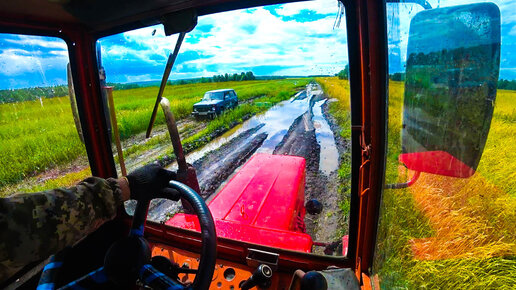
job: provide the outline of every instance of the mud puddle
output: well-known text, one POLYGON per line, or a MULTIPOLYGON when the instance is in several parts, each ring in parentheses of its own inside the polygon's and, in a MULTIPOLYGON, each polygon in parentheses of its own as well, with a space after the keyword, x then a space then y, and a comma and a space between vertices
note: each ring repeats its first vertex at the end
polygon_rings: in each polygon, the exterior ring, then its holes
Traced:
POLYGON ((320 154, 319 171, 323 172, 324 174, 329 175, 337 170, 339 165, 339 154, 333 133, 328 122, 323 115, 322 107, 327 100, 320 100, 315 103, 313 109, 313 120, 317 142, 320 147, 320 154))
MULTIPOLYGON (((261 125, 260 130, 257 130, 250 138, 263 133, 267 134, 267 138, 256 152, 271 153, 287 132, 294 120, 308 110, 309 106, 309 99, 305 91, 301 91, 292 98, 288 100, 279 103, 272 107, 264 113, 257 114, 241 124, 236 126, 221 136, 215 139, 203 147, 188 154, 186 158, 188 162, 192 164, 210 152, 216 150, 244 132, 261 125)), ((246 139, 241 142, 245 143, 246 139)))

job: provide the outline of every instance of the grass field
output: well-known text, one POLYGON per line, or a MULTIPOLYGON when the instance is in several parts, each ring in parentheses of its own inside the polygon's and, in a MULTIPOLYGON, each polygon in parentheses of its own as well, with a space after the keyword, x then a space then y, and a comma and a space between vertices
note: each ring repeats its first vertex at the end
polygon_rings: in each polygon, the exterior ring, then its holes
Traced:
MULTIPOLYGON (((72 117, 68 97, 55 98, 0 105, 0 150, 2 154, 0 160, 0 192, 3 187, 20 182, 28 177, 55 167, 65 165, 85 155, 85 149, 78 137, 72 117)), ((306 85, 309 79, 285 79, 283 80, 230 82, 222 83, 206 83, 170 86, 166 88, 164 96, 171 100, 171 107, 177 120, 187 117, 191 113, 193 104, 198 101, 206 91, 223 88, 234 88, 242 102, 254 98, 274 102, 287 98, 295 92, 297 88, 306 85)), ((114 91, 114 101, 121 138, 126 139, 136 134, 146 130, 158 89, 157 87, 114 91)), ((209 123, 206 129, 185 141, 192 143, 196 146, 203 145, 195 142, 203 136, 212 132, 218 128, 227 126, 228 122, 235 121, 247 114, 254 114, 262 109, 249 103, 241 106, 209 123)), ((37 190, 51 187, 55 185, 69 185, 78 178, 77 173, 55 182, 50 182, 48 186, 34 188, 37 190)), ((157 114, 156 124, 164 124, 163 114, 157 114)), ((88 175, 90 171, 83 171, 80 176, 88 175)))
MULTIPOLYGON (((516 92, 499 90, 488 140, 477 172, 471 178, 465 179, 446 177, 422 173, 420 179, 410 188, 384 191, 374 271, 379 274, 382 289, 400 288, 405 289, 425 288, 436 289, 516 289, 516 177, 516 92)), ((398 158, 401 151, 400 135, 404 84, 391 81, 389 87, 388 153, 386 183, 405 182, 412 173, 399 165, 398 158)), ((349 96, 347 81, 326 79, 326 90, 333 96, 331 90, 342 96, 349 96)), ((335 114, 346 116, 345 110, 335 114)))

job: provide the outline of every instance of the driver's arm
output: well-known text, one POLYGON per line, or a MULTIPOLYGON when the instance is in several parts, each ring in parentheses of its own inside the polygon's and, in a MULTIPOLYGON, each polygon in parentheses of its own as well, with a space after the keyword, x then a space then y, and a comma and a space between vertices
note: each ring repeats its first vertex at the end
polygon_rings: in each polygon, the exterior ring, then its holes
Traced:
POLYGON ((35 193, 25 194, 18 194, 4 198, 0 198, 0 284, 30 262, 44 259, 68 246, 72 246, 105 223, 115 217, 119 206, 128 199, 140 200, 150 193, 156 193, 167 190, 169 180, 177 178, 175 172, 169 171, 156 164, 150 164, 135 170, 126 177, 116 179, 112 178, 104 179, 96 177, 90 177, 82 181, 74 187, 62 188, 35 193))
POLYGON ((74 187, 62 188, 35 193, 19 194, 4 198, 0 198, 0 283, 15 273, 28 263, 46 258, 67 246, 71 246, 94 231, 104 223, 114 218, 118 208, 124 201, 129 199, 130 191, 126 178, 114 179, 104 179, 96 177, 91 177, 82 181, 74 187))

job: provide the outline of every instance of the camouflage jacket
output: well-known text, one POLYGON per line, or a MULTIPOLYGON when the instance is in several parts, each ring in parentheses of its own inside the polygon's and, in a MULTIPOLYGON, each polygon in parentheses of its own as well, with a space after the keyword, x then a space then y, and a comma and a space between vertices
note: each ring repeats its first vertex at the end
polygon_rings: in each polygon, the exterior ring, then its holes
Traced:
POLYGON ((30 262, 41 260, 46 258, 67 246, 72 246, 104 223, 114 218, 117 212, 118 206, 122 204, 121 197, 121 191, 116 180, 111 178, 107 180, 95 177, 91 177, 84 180, 74 187, 68 188, 62 188, 35 193, 19 194, 0 199, 0 284, 30 262))

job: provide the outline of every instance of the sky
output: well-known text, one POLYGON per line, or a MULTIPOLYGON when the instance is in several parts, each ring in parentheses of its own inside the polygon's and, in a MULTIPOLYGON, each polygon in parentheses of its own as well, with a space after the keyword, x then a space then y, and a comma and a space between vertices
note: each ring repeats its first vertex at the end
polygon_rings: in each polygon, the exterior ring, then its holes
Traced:
MULTIPOLYGON (((251 71, 257 76, 272 75, 301 76, 338 73, 348 63, 345 19, 336 27, 336 22, 339 9, 337 0, 319 0, 246 9, 199 17, 198 24, 195 29, 187 34, 169 79, 182 79, 198 77, 210 77, 217 74, 251 71)), ((0 34, 0 89, 5 89, 66 84, 66 65, 69 61, 65 42, 56 38, 0 34)), ((160 80, 169 54, 175 46, 177 35, 166 37, 161 26, 153 26, 104 38, 99 41, 108 82, 124 83, 160 80)), ((404 72, 410 19, 423 9, 415 4, 392 4, 387 5, 387 24, 389 43, 389 69, 391 73, 404 72)), ((516 13, 516 0, 496 0, 501 12, 501 28, 502 44, 500 78, 516 80, 516 13)), ((430 0, 433 8, 471 3, 467 0, 430 0)))

